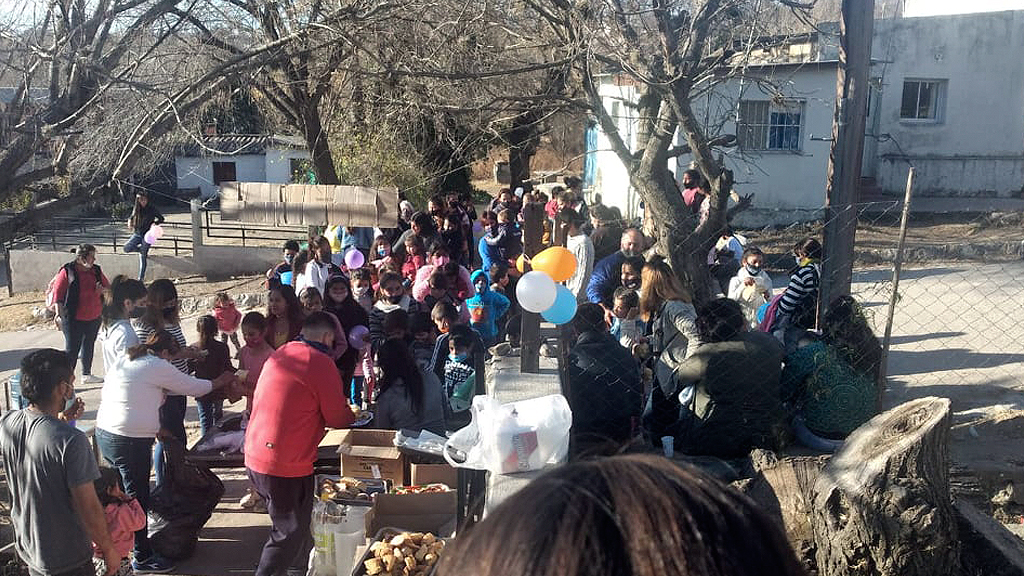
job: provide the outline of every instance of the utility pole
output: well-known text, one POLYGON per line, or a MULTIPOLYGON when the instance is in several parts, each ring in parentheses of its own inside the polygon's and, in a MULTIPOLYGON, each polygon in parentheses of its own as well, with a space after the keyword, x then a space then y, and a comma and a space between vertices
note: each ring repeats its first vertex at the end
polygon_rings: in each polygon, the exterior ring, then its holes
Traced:
POLYGON ((821 286, 821 309, 838 296, 849 294, 852 276, 859 190, 869 89, 869 76, 873 29, 874 0, 843 0, 840 33, 840 45, 837 90, 827 182, 821 286))

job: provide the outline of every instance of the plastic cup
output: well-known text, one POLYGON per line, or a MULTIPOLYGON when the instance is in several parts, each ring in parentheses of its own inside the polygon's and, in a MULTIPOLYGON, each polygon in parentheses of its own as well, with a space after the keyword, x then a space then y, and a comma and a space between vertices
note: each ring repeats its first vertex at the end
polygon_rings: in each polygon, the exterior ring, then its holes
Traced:
POLYGON ((663 447, 664 456, 667 458, 673 458, 674 454, 674 436, 663 436, 661 440, 663 447))

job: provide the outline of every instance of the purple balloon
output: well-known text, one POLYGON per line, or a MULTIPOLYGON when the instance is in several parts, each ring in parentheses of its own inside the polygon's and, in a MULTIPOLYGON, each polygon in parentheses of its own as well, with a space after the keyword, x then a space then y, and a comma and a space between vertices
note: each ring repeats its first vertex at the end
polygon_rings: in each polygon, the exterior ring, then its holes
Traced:
POLYGON ((152 245, 157 241, 157 239, 152 230, 145 232, 143 239, 147 244, 152 245))
POLYGON ((353 348, 360 349, 365 345, 364 340, 369 336, 369 329, 365 326, 361 325, 357 325, 350 330, 348 335, 349 343, 353 348))
POLYGON ((349 269, 357 269, 362 267, 365 261, 365 259, 361 251, 354 248, 345 253, 345 263, 349 269))

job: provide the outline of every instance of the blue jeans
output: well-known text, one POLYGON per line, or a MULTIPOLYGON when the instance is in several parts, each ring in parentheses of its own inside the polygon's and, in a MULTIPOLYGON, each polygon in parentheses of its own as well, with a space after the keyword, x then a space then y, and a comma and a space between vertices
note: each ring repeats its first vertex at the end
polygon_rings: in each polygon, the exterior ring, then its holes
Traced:
POLYGON ((64 319, 63 330, 66 342, 66 351, 72 361, 73 370, 80 355, 82 361, 83 375, 91 375, 91 368, 94 355, 95 344, 100 327, 101 321, 99 318, 87 321, 72 319, 64 319))
MULTIPOLYGON (((167 430, 184 445, 187 441, 184 423, 186 408, 186 396, 167 396, 159 412, 161 427, 167 430)), ((163 463, 162 458, 163 448, 161 442, 157 442, 153 457, 153 461, 155 468, 156 484, 157 488, 162 484, 164 477, 163 463)))
POLYGON ((203 400, 197 399, 198 410, 201 430, 201 434, 205 436, 223 416, 223 400, 203 400))
POLYGON ((146 243, 142 235, 134 232, 122 248, 125 253, 135 252, 139 252, 139 280, 144 281, 145 274, 147 267, 148 252, 150 248, 150 244, 146 243))
MULTIPOLYGON (((105 460, 119 471, 126 494, 136 499, 144 511, 148 512, 150 493, 149 480, 151 471, 153 438, 134 438, 122 436, 97 428, 94 433, 95 440, 105 460)), ((148 538, 148 531, 146 527, 135 532, 134 543, 135 559, 146 560, 152 553, 148 538)))

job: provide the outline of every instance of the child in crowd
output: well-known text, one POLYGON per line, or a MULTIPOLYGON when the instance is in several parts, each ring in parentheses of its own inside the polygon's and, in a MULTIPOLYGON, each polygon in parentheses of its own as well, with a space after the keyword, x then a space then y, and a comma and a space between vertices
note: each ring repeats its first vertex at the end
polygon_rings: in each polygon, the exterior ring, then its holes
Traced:
POLYGON ((409 341, 409 314, 404 310, 399 307, 388 312, 383 319, 383 328, 386 340, 396 339, 405 341, 409 341))
POLYGON ((497 326, 498 330, 497 341, 507 341, 514 345, 518 342, 520 314, 517 301, 513 298, 511 281, 509 273, 510 269, 506 263, 500 262, 491 263, 489 271, 489 276, 491 283, 490 289, 495 293, 505 296, 511 303, 504 319, 500 320, 497 326))
POLYGON ((639 296, 636 290, 624 287, 618 287, 613 294, 613 306, 612 311, 614 318, 610 331, 613 337, 624 347, 632 352, 635 345, 639 343, 645 332, 644 322, 639 316, 639 296))
MULTIPOLYGON (((235 369, 231 362, 229 349, 227 344, 217 339, 219 326, 217 321, 213 316, 205 315, 198 319, 196 327, 199 338, 199 348, 201 352, 201 357, 191 361, 195 377, 203 379, 212 380, 220 376, 225 372, 234 372, 235 369)), ((223 398, 214 399, 211 395, 197 398, 201 433, 204 437, 223 416, 223 398)))
MULTIPOLYGON (((324 299, 324 310, 335 316, 346 334, 350 334, 357 326, 369 327, 369 316, 367 312, 355 299, 349 279, 343 276, 334 276, 327 282, 327 292, 324 299)), ((358 341, 354 344, 350 341, 346 351, 335 361, 341 376, 341 381, 347 385, 353 381, 358 370, 364 351, 364 343, 358 341)), ((349 397, 353 403, 359 403, 362 399, 361 395, 354 395, 349 397)), ((367 374, 364 369, 363 375, 367 374)))
POLYGON ((511 210, 506 209, 497 213, 497 223, 493 225, 486 236, 485 242, 489 245, 497 248, 500 260, 507 261, 512 254, 518 254, 522 252, 522 233, 514 220, 511 210))
POLYGON ((509 283, 509 266, 501 262, 494 262, 488 271, 491 284, 490 287, 492 291, 499 293, 509 298, 507 290, 509 283))
POLYGON ((281 285, 281 275, 287 272, 293 272, 293 264, 297 254, 300 252, 300 247, 298 242, 294 240, 289 240, 284 243, 282 252, 283 256, 283 261, 271 268, 266 274, 267 278, 266 286, 268 289, 276 285, 281 285))
POLYGON ((390 312, 400 309, 408 313, 420 310, 419 303, 406 293, 406 288, 400 276, 392 273, 381 274, 380 287, 380 298, 375 304, 369 315, 369 327, 372 345, 375 352, 388 337, 384 325, 385 316, 390 312))
POLYGON ((213 315, 216 319, 220 335, 221 340, 226 343, 230 340, 234 344, 236 355, 240 347, 240 345, 237 333, 242 317, 241 313, 237 309, 234 301, 226 292, 218 292, 215 297, 213 315))
POLYGON ((352 295, 356 302, 368 313, 373 308, 373 292, 372 285, 371 270, 367 268, 362 268, 352 271, 351 275, 352 295))
POLYGON ((388 264, 398 260, 398 256, 392 252, 392 246, 390 241, 383 235, 378 235, 375 239, 373 244, 370 249, 371 265, 378 270, 382 269, 388 264))
POLYGON ((472 276, 472 281, 477 293, 474 297, 468 299, 465 303, 470 315, 471 326, 480 334, 485 346, 493 346, 497 341, 498 331, 497 327, 499 322, 508 310, 510 305, 508 298, 501 294, 490 290, 488 273, 482 270, 476 270, 472 276))
MULTIPOLYGON (((244 345, 239 351, 239 371, 245 371, 244 382, 246 401, 246 414, 250 413, 252 407, 253 395, 262 367, 274 351, 266 339, 267 322, 263 314, 254 311, 244 315, 241 324, 241 329, 244 345)), ((262 513, 266 511, 266 504, 251 485, 240 501, 241 507, 262 513)))
POLYGON ((275 349, 294 339, 299 335, 304 316, 302 306, 298 299, 294 290, 291 286, 283 285, 271 289, 268 293, 267 310, 267 321, 266 338, 268 343, 275 349))
MULTIPOLYGON (((122 489, 120 473, 115 469, 107 467, 99 467, 100 476, 94 482, 94 487, 103 509, 107 527, 115 549, 120 556, 121 564, 114 576, 131 576, 133 572, 129 555, 133 547, 135 532, 147 527, 147 515, 137 500, 128 496, 122 489)), ((96 576, 106 576, 107 568, 100 549, 94 544, 93 564, 96 576)))
MULTIPOLYGON (((431 319, 434 323, 439 334, 436 341, 430 365, 430 368, 438 377, 443 382, 445 361, 449 353, 449 339, 451 330, 458 326, 468 326, 467 322, 462 320, 458 310, 448 302, 439 302, 431 312, 431 319)), ((484 362, 486 349, 478 333, 471 329, 471 335, 474 341, 473 352, 473 365, 482 367, 484 362)))
MULTIPOLYGON (((304 316, 308 317, 312 313, 324 311, 324 302, 322 297, 315 287, 309 286, 303 290, 300 298, 304 311, 304 316)), ((328 312, 332 318, 335 328, 335 336, 334 345, 330 354, 331 358, 336 361, 345 353, 348 348, 348 343, 345 332, 337 317, 332 313, 328 312)))
POLYGON ((463 217, 460 212, 450 211, 444 217, 443 226, 441 230, 441 236, 444 243, 448 248, 453 259, 461 264, 467 265, 468 247, 463 225, 463 217))
POLYGON ((412 338, 410 345, 410 352, 420 368, 425 371, 429 370, 436 341, 436 334, 435 327, 430 314, 420 311, 409 315, 408 331, 412 338))
POLYGON ((767 272, 763 270, 764 255, 762 251, 755 247, 750 247, 743 252, 742 259, 743 266, 736 275, 730 280, 727 297, 740 303, 745 315, 752 328, 756 328, 759 324, 757 320, 757 311, 766 302, 771 300, 773 287, 771 279, 767 272))
POLYGON ((422 239, 416 235, 411 235, 405 241, 406 259, 401 269, 403 276, 411 282, 415 280, 417 271, 426 264, 425 249, 422 239))
POLYGON ((444 388, 448 401, 446 405, 446 420, 450 429, 457 430, 467 425, 471 419, 470 409, 476 389, 476 373, 472 355, 474 340, 471 329, 463 325, 459 325, 452 328, 448 338, 448 356, 444 364, 444 388))

